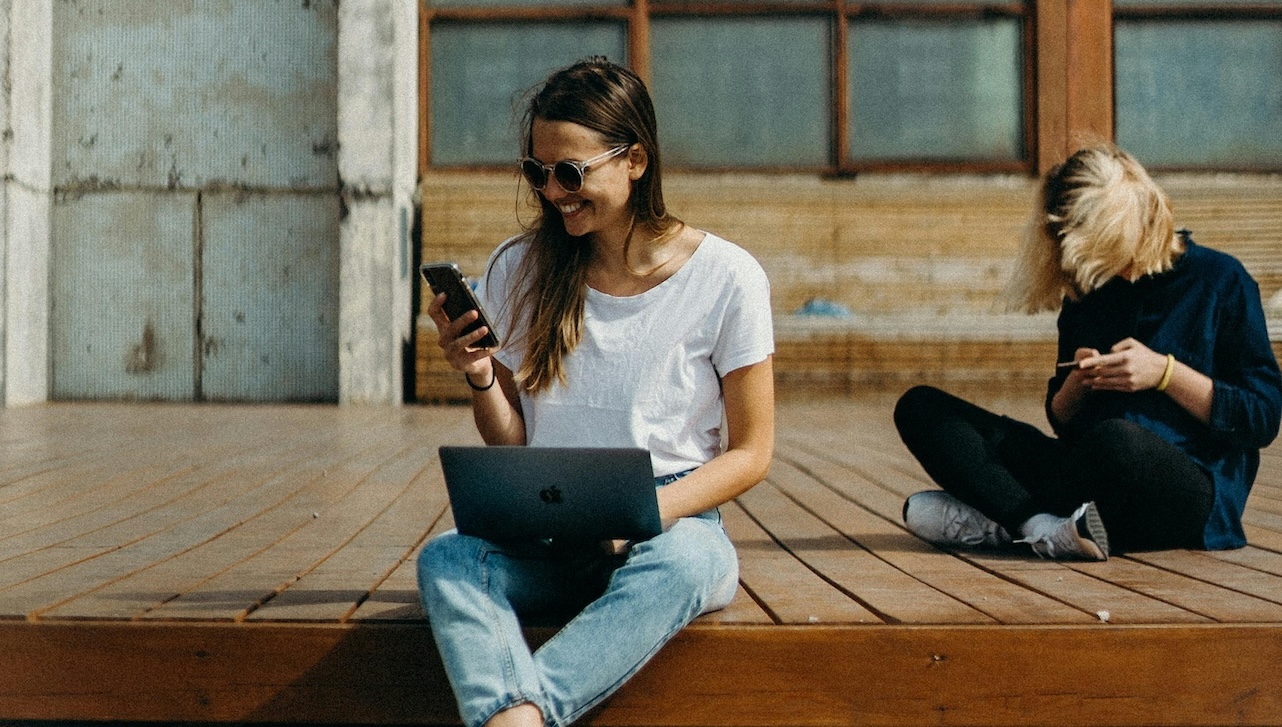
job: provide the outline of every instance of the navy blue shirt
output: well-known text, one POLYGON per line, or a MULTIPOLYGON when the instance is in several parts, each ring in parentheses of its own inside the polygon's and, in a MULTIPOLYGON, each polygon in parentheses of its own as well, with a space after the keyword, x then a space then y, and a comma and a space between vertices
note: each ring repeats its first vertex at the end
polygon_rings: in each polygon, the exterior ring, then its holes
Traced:
POLYGON ((1067 423, 1056 422, 1049 405, 1069 373, 1063 370, 1050 380, 1045 405, 1050 422, 1059 436, 1070 441, 1076 434, 1101 421, 1115 417, 1133 421, 1178 447, 1211 476, 1215 489, 1214 505, 1203 534, 1205 549, 1239 548, 1247 543, 1240 520, 1259 465, 1259 451, 1276 437, 1282 412, 1282 378, 1269 341, 1258 285, 1235 257, 1196 244, 1186 235, 1187 248, 1170 271, 1131 282, 1117 277, 1076 301, 1065 300, 1059 318, 1059 361, 1073 360, 1077 348, 1094 348, 1105 354, 1118 342, 1130 336, 1159 353, 1168 354, 1214 380, 1213 398, 1209 424, 1203 424, 1164 394, 1151 390, 1132 393, 1097 392, 1086 398, 1080 411, 1067 423))

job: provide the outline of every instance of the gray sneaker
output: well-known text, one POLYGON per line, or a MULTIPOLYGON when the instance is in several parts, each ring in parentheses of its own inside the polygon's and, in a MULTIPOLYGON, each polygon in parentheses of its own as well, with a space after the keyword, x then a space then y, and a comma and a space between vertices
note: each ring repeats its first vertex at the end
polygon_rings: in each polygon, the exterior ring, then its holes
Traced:
POLYGON ((1041 528, 1032 535, 1014 542, 1027 543, 1040 557, 1052 559, 1075 559, 1099 561, 1106 561, 1110 553, 1107 533, 1094 501, 1082 504, 1070 517, 1060 519, 1053 525, 1041 528))
POLYGON ((1010 544, 1013 540, 1005 529, 975 508, 964 503, 946 492, 934 489, 913 494, 904 503, 903 516, 906 526, 914 535, 933 544, 955 547, 998 547, 1010 544))

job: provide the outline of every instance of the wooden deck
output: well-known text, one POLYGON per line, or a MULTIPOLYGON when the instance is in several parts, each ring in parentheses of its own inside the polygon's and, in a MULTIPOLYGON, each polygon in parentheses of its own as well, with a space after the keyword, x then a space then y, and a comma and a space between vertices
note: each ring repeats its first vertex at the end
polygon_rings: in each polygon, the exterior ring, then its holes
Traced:
MULTIPOLYGON (((466 408, 403 408, 53 404, 0 412, 0 720, 77 720, 451 724, 458 719, 417 600, 412 563, 421 542, 450 523, 435 453, 439 444, 476 441, 466 408)), ((1014 555, 943 552, 908 535, 899 520, 903 498, 929 484, 894 435, 890 399, 781 402, 777 456, 769 479, 723 510, 742 562, 741 592, 732 606, 683 630, 643 671, 589 720, 602 725, 1281 725, 1282 713, 1282 445, 1267 453, 1246 519, 1251 546, 1239 551, 1135 554, 1100 564, 1054 563, 1014 555)), ((1005 413, 1041 420, 1036 401, 995 403, 1005 413)))

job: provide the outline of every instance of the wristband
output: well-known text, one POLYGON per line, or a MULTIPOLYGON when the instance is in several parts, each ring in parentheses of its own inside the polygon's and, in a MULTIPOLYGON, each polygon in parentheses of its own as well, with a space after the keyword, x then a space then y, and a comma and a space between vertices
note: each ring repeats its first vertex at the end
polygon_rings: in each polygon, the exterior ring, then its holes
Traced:
POLYGON ((497 374, 496 370, 492 368, 492 376, 490 382, 483 387, 475 385, 467 374, 465 373, 464 377, 466 382, 471 389, 479 392, 488 390, 494 386, 497 378, 497 374))
POLYGON ((1168 386, 1172 377, 1175 361, 1175 357, 1168 353, 1166 356, 1166 365, 1162 376, 1159 382, 1155 388, 1156 392, 1163 392, 1168 386))

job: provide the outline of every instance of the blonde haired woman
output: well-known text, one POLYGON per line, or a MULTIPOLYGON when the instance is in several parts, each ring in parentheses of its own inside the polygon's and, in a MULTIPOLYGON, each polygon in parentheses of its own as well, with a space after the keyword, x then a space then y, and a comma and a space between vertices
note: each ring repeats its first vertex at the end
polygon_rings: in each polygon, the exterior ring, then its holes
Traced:
POLYGON ((1030 312, 1059 309, 1059 362, 1044 401, 1054 437, 930 387, 915 387, 900 399, 894 415, 902 440, 943 490, 918 493, 905 502, 904 517, 909 530, 928 541, 947 546, 1005 546, 1024 542, 1043 557, 1106 560, 1110 553, 1171 548, 1222 549, 1245 545, 1241 516, 1259 465, 1259 451, 1276 437, 1282 412, 1282 383, 1268 337, 1258 286, 1235 258, 1195 244, 1187 230, 1176 230, 1168 198, 1133 157, 1113 146, 1084 148, 1047 174, 1009 292, 1013 307, 1030 312))

